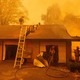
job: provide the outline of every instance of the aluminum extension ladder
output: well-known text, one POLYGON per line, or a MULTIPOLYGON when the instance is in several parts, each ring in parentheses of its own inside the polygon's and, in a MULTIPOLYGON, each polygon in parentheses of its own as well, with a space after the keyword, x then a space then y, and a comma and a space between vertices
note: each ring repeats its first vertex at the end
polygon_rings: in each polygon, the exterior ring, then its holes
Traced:
POLYGON ((25 44, 26 35, 27 31, 27 26, 21 26, 21 28, 19 38, 17 50, 15 59, 14 64, 14 68, 17 67, 21 68, 22 63, 23 65, 23 59, 24 61, 23 56, 25 44))

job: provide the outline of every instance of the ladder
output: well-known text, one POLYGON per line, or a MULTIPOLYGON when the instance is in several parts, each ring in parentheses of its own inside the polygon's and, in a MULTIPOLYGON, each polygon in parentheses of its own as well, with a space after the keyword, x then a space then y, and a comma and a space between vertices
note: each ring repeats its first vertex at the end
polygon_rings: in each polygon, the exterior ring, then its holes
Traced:
POLYGON ((21 28, 19 38, 17 50, 15 59, 14 64, 14 68, 17 67, 21 68, 22 63, 23 65, 23 59, 24 61, 23 56, 25 44, 26 35, 27 31, 27 26, 21 26, 21 28))

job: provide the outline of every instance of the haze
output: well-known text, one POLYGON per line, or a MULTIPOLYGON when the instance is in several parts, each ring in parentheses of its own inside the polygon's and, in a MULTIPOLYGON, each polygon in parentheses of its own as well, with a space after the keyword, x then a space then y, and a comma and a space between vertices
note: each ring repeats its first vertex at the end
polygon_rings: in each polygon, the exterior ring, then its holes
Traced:
MULTIPOLYGON (((80 0, 23 0, 22 2, 24 7, 28 10, 28 15, 29 13, 28 18, 29 16, 29 21, 27 21, 27 24, 36 24, 40 22, 41 23, 42 23, 41 19, 41 15, 44 14, 46 14, 47 8, 52 5, 56 3, 57 4, 58 4, 61 10, 61 18, 64 18, 65 14, 66 14, 70 13, 75 15, 79 17, 80 17, 80 0)), ((73 30, 73 27, 69 27, 71 28, 68 28, 68 30, 70 34, 71 35, 76 36, 80 36, 80 28, 75 28, 77 29, 74 28, 73 30)))
POLYGON ((53 4, 56 3, 58 4, 60 8, 62 13, 62 16, 63 18, 66 13, 72 13, 79 16, 80 14, 80 9, 79 11, 80 7, 80 0, 23 0, 22 2, 24 6, 28 11, 29 15, 29 19, 28 23, 33 24, 40 22, 41 22, 41 15, 45 13, 46 13, 47 8, 53 4))

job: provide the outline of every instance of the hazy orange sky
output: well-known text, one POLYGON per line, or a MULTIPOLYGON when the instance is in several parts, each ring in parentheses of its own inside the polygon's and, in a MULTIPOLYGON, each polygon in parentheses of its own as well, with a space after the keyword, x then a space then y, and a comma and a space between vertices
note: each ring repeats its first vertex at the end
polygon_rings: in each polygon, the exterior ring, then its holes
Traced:
POLYGON ((24 6, 28 11, 29 17, 28 15, 29 19, 28 23, 31 24, 38 24, 36 23, 41 22, 41 14, 45 14, 47 10, 48 7, 55 3, 59 4, 60 10, 61 8, 62 16, 63 16, 67 13, 72 13, 76 15, 80 15, 80 0, 22 0, 22 2, 24 6))
MULTIPOLYGON (((56 3, 58 4, 61 10, 62 16, 63 17, 66 15, 64 14, 71 13, 75 15, 80 16, 80 0, 22 0, 22 2, 24 6, 28 11, 29 16, 27 17, 29 17, 29 21, 26 23, 31 24, 38 24, 36 23, 41 22, 42 23, 41 19, 41 15, 44 14, 46 14, 47 9, 50 5, 51 6, 56 3)), ((77 29, 75 25, 73 26, 72 24, 72 27, 68 28, 70 27, 66 28, 70 35, 75 36, 80 36, 80 30, 78 27, 77 29), (76 28, 73 28, 74 27, 76 28)), ((72 51, 73 53, 73 49, 77 48, 76 47, 76 46, 80 46, 80 42, 76 42, 72 43, 72 51)))

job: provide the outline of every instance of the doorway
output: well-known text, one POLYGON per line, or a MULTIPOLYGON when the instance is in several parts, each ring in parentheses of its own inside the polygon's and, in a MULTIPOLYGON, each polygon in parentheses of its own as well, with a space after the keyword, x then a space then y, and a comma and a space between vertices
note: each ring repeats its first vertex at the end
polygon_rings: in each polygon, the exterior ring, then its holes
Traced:
MULTIPOLYGON (((72 50, 71 57, 74 61, 76 59, 74 49, 75 51, 78 46, 79 48, 79 52, 80 50, 80 41, 72 41, 72 50)), ((80 55, 79 57, 79 62, 80 60, 80 55)))
POLYGON ((58 64, 59 57, 58 52, 58 45, 50 45, 46 45, 46 53, 49 54, 50 50, 51 47, 54 46, 55 53, 54 54, 53 59, 53 63, 50 64, 54 65, 53 64, 55 65, 58 64))
POLYGON ((5 60, 14 60, 16 55, 17 47, 17 45, 6 45, 6 53, 5 60))

